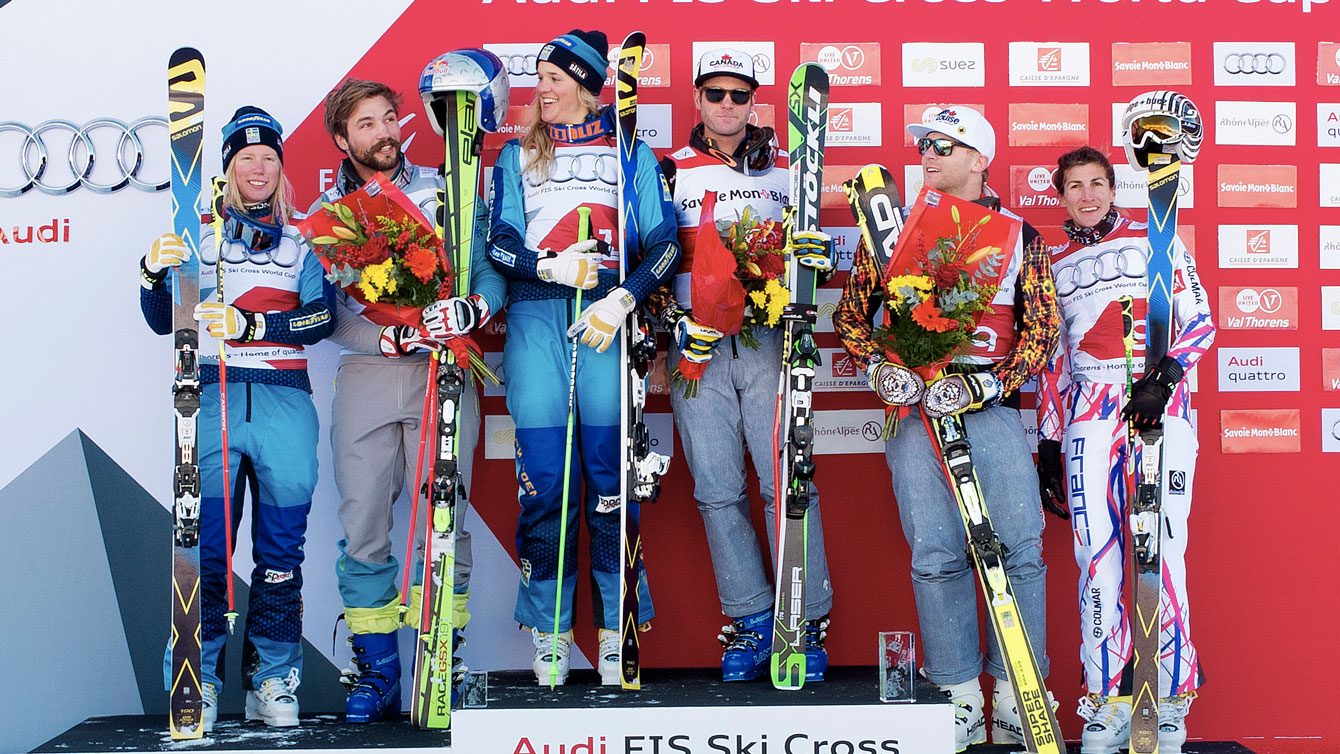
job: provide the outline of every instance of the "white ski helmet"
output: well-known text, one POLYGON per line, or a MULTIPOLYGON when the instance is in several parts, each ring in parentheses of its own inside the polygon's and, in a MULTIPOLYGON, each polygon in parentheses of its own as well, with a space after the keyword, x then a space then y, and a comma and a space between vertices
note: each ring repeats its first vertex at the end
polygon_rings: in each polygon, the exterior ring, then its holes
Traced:
POLYGON ((478 127, 490 133, 496 132, 506 117, 510 92, 508 74, 500 59, 490 51, 474 48, 465 48, 445 53, 432 60, 423 70, 419 84, 419 90, 433 128, 440 136, 444 133, 445 110, 444 94, 465 90, 478 94, 478 127))
POLYGON ((1192 163, 1198 154, 1203 135, 1203 128, 1198 109, 1185 95, 1169 90, 1156 90, 1140 94, 1129 103, 1122 118, 1122 142, 1130 165, 1138 169, 1148 168, 1148 154, 1157 153, 1176 155, 1181 162, 1192 163))

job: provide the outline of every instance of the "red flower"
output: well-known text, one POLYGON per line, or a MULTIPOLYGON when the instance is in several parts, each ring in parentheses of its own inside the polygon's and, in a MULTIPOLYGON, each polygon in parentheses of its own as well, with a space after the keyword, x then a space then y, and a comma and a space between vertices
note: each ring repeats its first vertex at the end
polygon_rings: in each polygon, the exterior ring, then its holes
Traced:
POLYGON ((760 269, 762 279, 768 279, 779 278, 785 273, 785 262, 783 256, 779 254, 766 253, 760 255, 757 259, 757 263, 760 269))
POLYGON ((932 299, 928 298, 918 305, 912 310, 912 317, 915 322, 931 332, 947 332, 957 329, 960 324, 955 320, 939 316, 941 312, 932 299))
POLYGON ((370 237, 368 241, 357 248, 353 255, 357 267, 361 267, 383 263, 390 255, 390 250, 385 237, 378 233, 370 237))
POLYGON ((946 263, 935 270, 934 275, 934 279, 937 286, 944 289, 951 288, 958 284, 963 269, 958 264, 946 263))

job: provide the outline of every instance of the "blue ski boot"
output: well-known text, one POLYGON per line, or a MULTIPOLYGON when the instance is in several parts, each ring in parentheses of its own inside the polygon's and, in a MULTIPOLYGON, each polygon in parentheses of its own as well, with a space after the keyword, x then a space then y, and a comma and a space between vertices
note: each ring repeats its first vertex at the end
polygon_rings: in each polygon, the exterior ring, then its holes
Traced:
POLYGON ((401 709, 401 666, 398 652, 396 632, 384 633, 354 634, 351 639, 358 676, 346 699, 346 723, 366 723, 378 720, 387 714, 398 714, 401 709))
POLYGON ((829 625, 829 616, 825 615, 817 619, 806 622, 805 628, 806 682, 819 682, 824 680, 824 675, 828 666, 828 657, 825 647, 826 636, 829 625))
POLYGON ((725 648, 722 657, 722 673, 724 682, 755 680, 764 674, 769 665, 771 654, 770 626, 772 617, 771 610, 766 610, 747 616, 733 619, 731 623, 723 627, 718 639, 725 648))

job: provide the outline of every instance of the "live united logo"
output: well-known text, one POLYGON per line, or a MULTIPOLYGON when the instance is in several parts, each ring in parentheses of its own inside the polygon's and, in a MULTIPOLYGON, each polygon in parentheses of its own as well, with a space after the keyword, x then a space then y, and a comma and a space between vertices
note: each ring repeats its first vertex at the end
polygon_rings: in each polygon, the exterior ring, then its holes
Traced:
POLYGON ((14 225, 7 227, 0 225, 0 245, 13 244, 40 243, 68 243, 70 239, 70 218, 53 218, 48 224, 36 225, 14 225))
MULTIPOLYGON (((625 735, 622 741, 608 742, 606 736, 590 736, 574 742, 547 742, 524 737, 518 740, 511 754, 770 754, 768 734, 761 734, 757 737, 738 734, 714 734, 696 742, 694 736, 683 734, 667 735, 625 735), (706 746, 695 746, 697 742, 706 746)), ((898 739, 831 740, 815 738, 806 733, 796 732, 782 740, 781 753, 786 754, 900 754, 900 745, 898 739)))

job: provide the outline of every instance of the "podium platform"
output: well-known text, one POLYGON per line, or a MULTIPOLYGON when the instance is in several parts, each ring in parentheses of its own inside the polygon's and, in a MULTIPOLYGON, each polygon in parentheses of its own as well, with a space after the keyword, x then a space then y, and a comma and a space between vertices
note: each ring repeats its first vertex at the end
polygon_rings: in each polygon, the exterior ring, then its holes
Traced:
MULTIPOLYGON (((241 715, 223 715, 211 735, 197 741, 172 741, 165 716, 121 716, 92 718, 32 750, 46 754, 86 754, 114 752, 315 752, 349 754, 369 750, 418 754, 430 748, 455 754, 945 754, 953 751, 953 707, 928 683, 919 679, 914 703, 881 704, 874 667, 830 668, 827 680, 796 691, 778 691, 765 681, 723 684, 716 669, 652 669, 643 673, 643 690, 634 693, 599 685, 595 670, 573 670, 568 685, 553 690, 537 685, 530 671, 489 672, 488 707, 454 711, 452 732, 416 730, 404 715, 366 725, 348 725, 336 714, 305 715, 299 728, 279 729, 242 721, 241 715)), ((1236 743, 1190 742, 1184 754, 1251 754, 1250 750, 1236 743)), ((1016 747, 983 745, 971 747, 968 754, 1006 754, 1016 747)))

